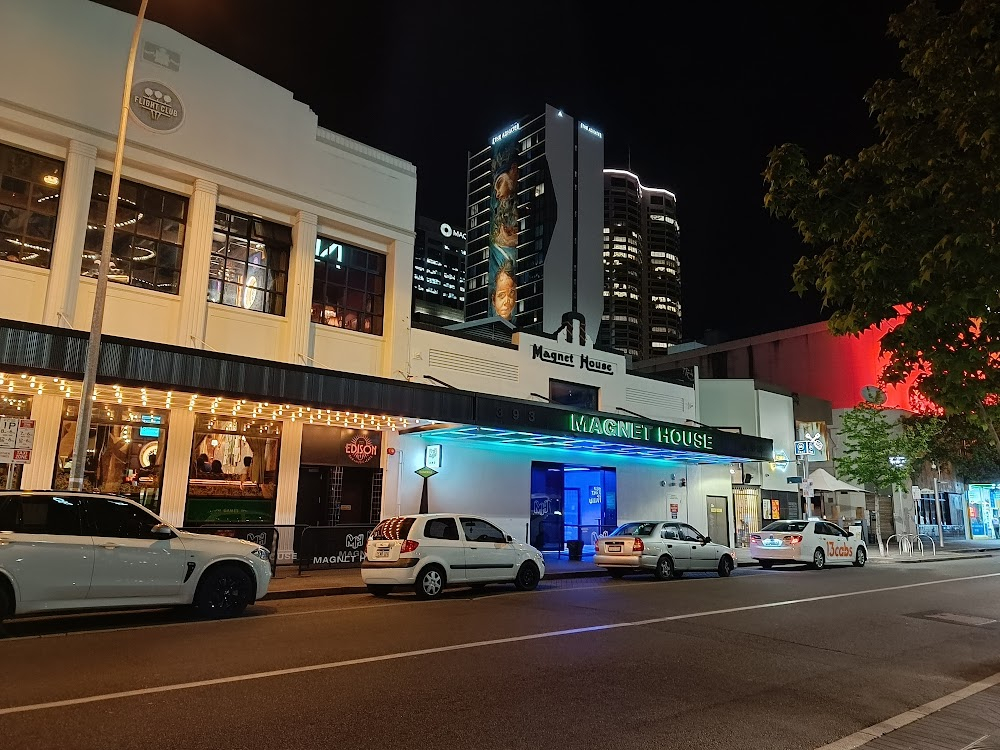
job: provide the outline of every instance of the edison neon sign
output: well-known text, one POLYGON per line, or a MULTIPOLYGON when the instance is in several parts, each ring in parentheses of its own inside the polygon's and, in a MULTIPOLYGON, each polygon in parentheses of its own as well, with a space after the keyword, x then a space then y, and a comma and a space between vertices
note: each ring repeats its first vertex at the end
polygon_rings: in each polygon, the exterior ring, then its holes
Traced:
POLYGON ((570 419, 570 431, 578 434, 597 435, 613 438, 624 438, 656 443, 679 448, 714 450, 714 436, 704 431, 689 428, 652 425, 634 421, 609 418, 601 418, 589 415, 571 414, 570 419))

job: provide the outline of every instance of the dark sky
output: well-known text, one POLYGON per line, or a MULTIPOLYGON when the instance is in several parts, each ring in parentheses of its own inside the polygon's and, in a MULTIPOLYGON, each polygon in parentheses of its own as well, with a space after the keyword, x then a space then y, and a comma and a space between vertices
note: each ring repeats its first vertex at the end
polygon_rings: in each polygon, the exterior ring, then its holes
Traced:
MULTIPOLYGON (((899 50, 885 34, 888 16, 906 6, 904 0, 710 2, 705 0, 589 3, 557 0, 511 3, 440 0, 429 2, 313 0, 150 0, 148 15, 287 88, 316 112, 321 125, 414 162, 418 170, 418 212, 461 226, 464 216, 466 151, 482 147, 499 127, 552 103, 604 132, 607 166, 631 166, 646 185, 669 188, 677 194, 681 235, 685 338, 698 338, 705 329, 723 330, 731 336, 750 335, 823 319, 816 299, 801 300, 791 293, 790 269, 803 250, 795 230, 771 218, 763 207, 762 171, 770 148, 785 141, 800 142, 817 161, 828 152, 854 155, 874 138, 863 95, 874 79, 898 74, 899 50)), ((135 13, 139 0, 101 0, 108 5, 135 13)))

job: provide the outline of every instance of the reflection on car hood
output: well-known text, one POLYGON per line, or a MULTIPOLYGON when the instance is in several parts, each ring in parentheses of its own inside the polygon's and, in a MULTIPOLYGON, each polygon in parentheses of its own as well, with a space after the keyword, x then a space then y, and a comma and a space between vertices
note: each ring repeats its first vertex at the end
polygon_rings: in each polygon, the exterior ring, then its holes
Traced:
POLYGON ((187 543, 217 545, 238 545, 242 551, 247 548, 254 548, 263 546, 247 540, 236 538, 206 533, 196 533, 185 531, 177 531, 178 536, 187 543))

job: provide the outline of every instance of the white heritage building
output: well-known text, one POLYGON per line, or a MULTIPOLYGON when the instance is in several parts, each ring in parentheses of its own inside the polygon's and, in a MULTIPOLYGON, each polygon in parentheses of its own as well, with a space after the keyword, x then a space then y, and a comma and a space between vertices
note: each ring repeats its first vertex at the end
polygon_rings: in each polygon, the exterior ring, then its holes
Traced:
MULTIPOLYGON (((400 511, 465 509, 494 519, 510 532, 553 549, 637 517, 678 517, 717 537, 733 539, 732 466, 771 457, 771 441, 700 426, 697 382, 681 385, 626 374, 624 358, 579 343, 573 329, 552 337, 519 334, 511 347, 410 327, 416 178, 414 165, 320 127, 315 114, 289 92, 164 26, 146 21, 141 37, 115 228, 100 369, 85 474, 87 489, 130 495, 177 525, 252 524, 282 526, 366 525, 400 511), (431 459, 437 472, 426 481, 417 474, 431 459)), ((67 487, 105 217, 125 61, 135 17, 81 0, 0 0, 0 12, 10 33, 0 47, 0 68, 19 71, 0 80, 0 415, 36 420, 31 462, 14 468, 15 485, 27 490, 67 487)))

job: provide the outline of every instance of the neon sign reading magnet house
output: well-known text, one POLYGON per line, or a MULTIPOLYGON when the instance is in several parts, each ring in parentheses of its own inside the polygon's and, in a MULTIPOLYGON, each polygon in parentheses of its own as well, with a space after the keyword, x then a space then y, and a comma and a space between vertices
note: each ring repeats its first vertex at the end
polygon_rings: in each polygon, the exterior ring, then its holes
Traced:
POLYGON ((714 450, 714 436, 707 432, 693 428, 652 425, 634 421, 609 418, 601 418, 589 415, 570 414, 570 432, 616 438, 622 438, 659 443, 663 445, 681 449, 703 450, 708 451, 714 450))

